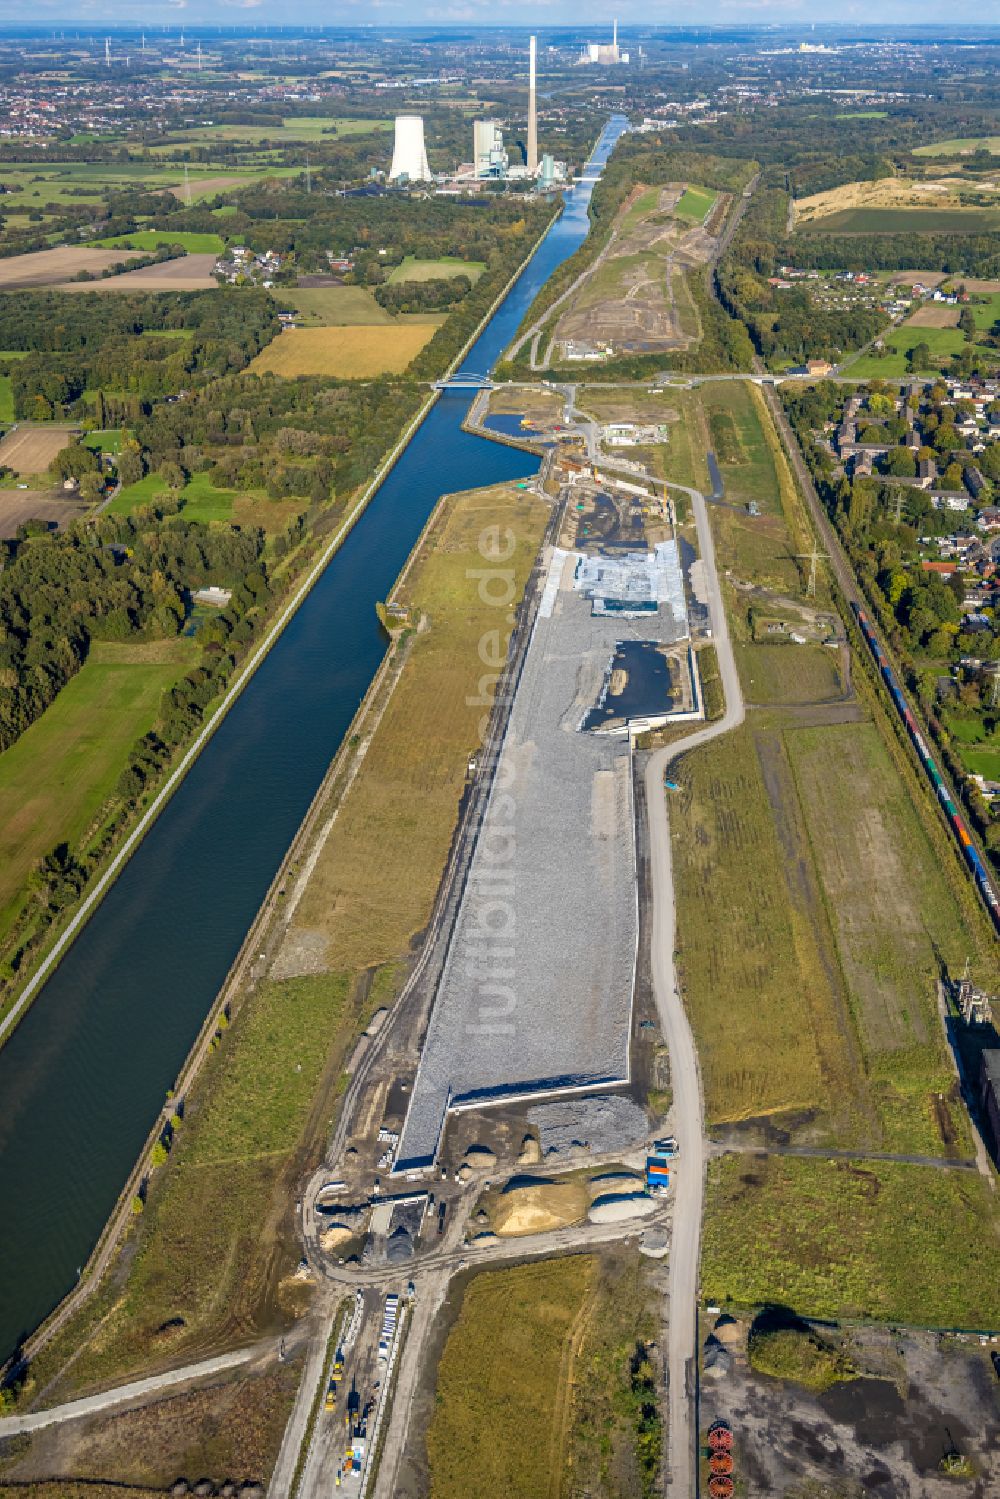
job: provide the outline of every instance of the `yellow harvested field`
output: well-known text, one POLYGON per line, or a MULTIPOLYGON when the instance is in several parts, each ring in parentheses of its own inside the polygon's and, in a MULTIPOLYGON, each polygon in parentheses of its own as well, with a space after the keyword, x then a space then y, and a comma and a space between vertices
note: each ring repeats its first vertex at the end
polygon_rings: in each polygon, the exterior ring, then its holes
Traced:
MULTIPOLYGON (((111 265, 131 258, 141 252, 127 250, 90 247, 79 245, 61 247, 0 259, 0 290, 55 285, 84 270, 96 276, 111 265)), ((89 283, 80 283, 85 289, 89 283)))
POLYGON ((0 466, 5 466, 18 475, 32 475, 45 472, 56 456, 79 434, 78 429, 46 426, 42 427, 19 426, 11 429, 0 443, 0 466))
POLYGON ((931 180, 919 180, 901 177, 892 177, 873 181, 855 181, 794 201, 794 224, 798 225, 856 208, 939 208, 954 207, 959 203, 959 191, 968 191, 968 182, 958 177, 944 177, 931 180))
MULTIPOLYGON (((183 291, 216 288, 217 282, 211 273, 217 258, 215 254, 195 253, 95 282, 72 282, 60 285, 57 290, 72 291, 183 291)), ((115 258, 120 260, 121 254, 116 252, 115 258)))
POLYGON ((936 303, 931 303, 920 308, 906 320, 902 326, 907 327, 946 328, 958 326, 960 307, 936 303))
POLYGON ((294 329, 283 332, 252 361, 250 371, 258 373, 273 372, 284 376, 323 375, 344 378, 364 378, 403 371, 437 331, 433 325, 402 323, 378 326, 349 326, 294 329))

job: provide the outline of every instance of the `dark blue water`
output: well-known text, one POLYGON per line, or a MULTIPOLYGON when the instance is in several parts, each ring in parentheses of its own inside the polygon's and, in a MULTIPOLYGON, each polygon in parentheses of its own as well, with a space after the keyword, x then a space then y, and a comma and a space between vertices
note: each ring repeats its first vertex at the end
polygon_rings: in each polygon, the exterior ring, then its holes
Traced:
MULTIPOLYGON (((461 432, 471 393, 443 393, 349 536, 0 1054, 0 1221, 3 1225, 0 1285, 0 1358, 44 1318, 71 1285, 85 1262, 278 867, 386 649, 373 604, 386 596, 440 494, 531 474, 538 466, 532 455, 461 432)), ((463 362, 462 371, 486 373, 506 347, 538 289, 587 234, 590 184, 580 184, 526 270, 463 362)), ((625 122, 614 120, 605 131, 591 163, 602 168, 625 122)))

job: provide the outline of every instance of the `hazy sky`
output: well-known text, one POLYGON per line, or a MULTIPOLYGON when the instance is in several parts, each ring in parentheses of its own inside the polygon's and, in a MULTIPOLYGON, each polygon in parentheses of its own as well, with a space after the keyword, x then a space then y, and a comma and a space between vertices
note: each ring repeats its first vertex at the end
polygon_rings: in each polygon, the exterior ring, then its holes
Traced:
MULTIPOLYGON (((83 27, 101 20, 120 25, 154 25, 175 22, 247 25, 259 18, 261 26, 290 25, 411 25, 420 24, 574 26, 608 29, 616 0, 467 0, 323 0, 294 0, 277 7, 265 0, 75 0, 34 0, 29 9, 21 0, 0 0, 0 25, 61 23, 62 27, 83 27)), ((998 0, 960 0, 943 8, 939 0, 705 0, 696 7, 632 2, 615 7, 626 36, 630 21, 682 25, 698 22, 721 25, 782 23, 805 27, 814 20, 868 26, 882 24, 987 25, 1000 19, 998 0)))

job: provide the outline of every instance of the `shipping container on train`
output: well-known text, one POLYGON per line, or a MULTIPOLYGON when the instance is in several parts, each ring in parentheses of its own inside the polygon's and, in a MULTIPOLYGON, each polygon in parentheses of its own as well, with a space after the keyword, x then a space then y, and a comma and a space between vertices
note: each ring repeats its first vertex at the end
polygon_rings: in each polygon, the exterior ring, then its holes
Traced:
POLYGON ((938 767, 919 729, 911 707, 888 661, 865 611, 856 604, 852 603, 857 622, 927 775, 945 812, 955 838, 972 874, 975 886, 989 913, 996 929, 1000 934, 1000 898, 938 767))

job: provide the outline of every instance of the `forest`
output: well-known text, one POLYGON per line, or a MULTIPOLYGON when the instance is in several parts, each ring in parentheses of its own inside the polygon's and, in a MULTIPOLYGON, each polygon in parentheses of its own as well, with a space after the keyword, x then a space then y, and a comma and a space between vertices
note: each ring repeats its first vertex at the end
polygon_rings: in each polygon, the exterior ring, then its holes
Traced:
POLYGON ((779 293, 767 282, 785 262, 808 267, 816 264, 807 251, 802 254, 784 242, 789 200, 786 191, 762 181, 749 203, 730 248, 717 267, 717 284, 720 297, 729 312, 747 325, 758 353, 766 360, 784 359, 799 363, 809 358, 824 358, 836 363, 846 352, 864 345, 884 328, 888 319, 874 307, 828 308, 817 306, 807 285, 801 283, 779 293))
POLYGON ((185 401, 157 407, 154 412, 137 420, 134 431, 144 469, 170 473, 173 478, 205 472, 216 487, 244 491, 263 489, 273 498, 295 495, 317 507, 341 498, 368 478, 409 417, 417 411, 423 392, 414 381, 384 378, 362 383, 319 377, 300 377, 292 381, 276 375, 235 375, 202 388, 185 401))
POLYGON ((106 515, 92 523, 79 523, 62 534, 31 535, 5 544, 0 589, 0 750, 6 749, 47 706, 84 661, 91 640, 145 639, 176 635, 185 621, 187 592, 209 583, 230 586, 246 583, 255 594, 266 587, 260 563, 264 536, 259 532, 193 525, 176 516, 159 525, 148 516, 132 518, 106 515))
POLYGON ((89 413, 84 391, 96 392, 90 405, 100 404, 106 391, 109 403, 123 405, 122 417, 136 413, 140 404, 177 395, 179 391, 215 381, 232 371, 243 369, 279 330, 275 305, 265 291, 226 289, 214 291, 114 295, 22 291, 0 297, 0 349, 29 352, 27 358, 0 363, 10 376, 15 414, 18 418, 84 417, 89 413), (156 333, 190 332, 190 338, 156 338, 156 333))

